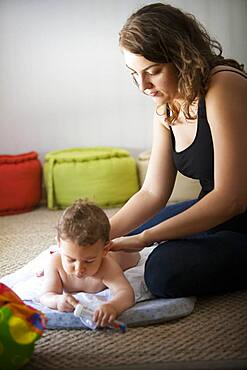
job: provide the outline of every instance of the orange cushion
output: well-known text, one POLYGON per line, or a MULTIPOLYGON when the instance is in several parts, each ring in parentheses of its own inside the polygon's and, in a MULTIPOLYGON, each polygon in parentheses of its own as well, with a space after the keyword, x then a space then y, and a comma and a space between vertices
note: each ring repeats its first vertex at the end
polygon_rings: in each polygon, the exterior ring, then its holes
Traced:
POLYGON ((16 155, 0 155, 0 215, 14 214, 29 211, 39 203, 41 199, 41 191, 42 169, 37 152, 32 152, 16 155))

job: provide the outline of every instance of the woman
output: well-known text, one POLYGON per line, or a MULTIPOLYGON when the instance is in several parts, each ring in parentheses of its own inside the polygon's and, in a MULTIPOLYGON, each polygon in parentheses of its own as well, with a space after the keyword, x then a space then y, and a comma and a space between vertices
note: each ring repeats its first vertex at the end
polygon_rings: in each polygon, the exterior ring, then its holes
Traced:
POLYGON ((169 5, 158 3, 143 7, 129 18, 120 33, 120 46, 128 69, 141 92, 151 97, 155 104, 152 150, 145 181, 140 191, 133 196, 111 220, 113 246, 112 250, 138 251, 156 242, 160 243, 149 256, 145 268, 145 281, 150 291, 155 295, 161 297, 176 297, 220 293, 246 288, 247 284, 246 268, 247 262, 247 93, 247 79, 243 67, 237 61, 223 58, 221 45, 211 38, 203 27, 193 16, 169 5), (177 169, 189 177, 199 179, 202 187, 201 193, 196 200, 165 207, 173 190, 177 169))

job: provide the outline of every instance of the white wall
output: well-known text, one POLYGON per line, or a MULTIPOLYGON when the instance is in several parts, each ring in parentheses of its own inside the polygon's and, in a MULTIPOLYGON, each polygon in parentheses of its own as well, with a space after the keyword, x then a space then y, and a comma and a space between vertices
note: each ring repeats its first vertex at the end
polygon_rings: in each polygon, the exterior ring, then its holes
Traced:
MULTIPOLYGON (((132 12, 141 6, 155 1, 120 0, 0 0, 0 154, 14 154, 36 149, 42 159, 47 151, 70 147, 106 145, 123 147, 138 151, 150 147, 153 104, 150 98, 141 95, 131 82, 118 47, 118 33, 126 19, 132 12)), ((247 0, 172 0, 171 4, 195 14, 208 29, 222 44, 226 55, 237 58, 247 66, 247 19, 247 0)))

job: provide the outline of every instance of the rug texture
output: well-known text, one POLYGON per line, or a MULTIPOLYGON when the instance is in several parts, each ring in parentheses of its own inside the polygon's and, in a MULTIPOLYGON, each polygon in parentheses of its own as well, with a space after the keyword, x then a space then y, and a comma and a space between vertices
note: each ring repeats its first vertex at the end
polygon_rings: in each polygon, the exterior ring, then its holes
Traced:
MULTIPOLYGON (((25 366, 25 370, 36 369, 112 369, 175 369, 179 370, 194 369, 202 370, 225 369, 247 369, 247 291, 240 291, 223 295, 198 298, 195 308, 192 314, 181 319, 150 326, 129 328, 125 334, 121 334, 110 331, 72 330, 46 330, 41 339, 37 342, 31 361, 25 366)), ((61 211, 53 211, 42 207, 21 215, 5 216, 0 218, 0 277, 13 272, 24 265, 54 242, 55 226, 61 211)), ((116 211, 107 209, 108 216, 116 211)))

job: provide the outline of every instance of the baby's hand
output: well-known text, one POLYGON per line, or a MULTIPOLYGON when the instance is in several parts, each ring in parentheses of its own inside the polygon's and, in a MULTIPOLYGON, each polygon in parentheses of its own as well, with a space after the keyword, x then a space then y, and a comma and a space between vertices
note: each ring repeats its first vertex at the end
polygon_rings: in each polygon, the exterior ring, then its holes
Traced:
POLYGON ((95 310, 93 318, 94 322, 99 326, 104 327, 110 324, 115 320, 117 316, 117 312, 115 308, 109 303, 105 303, 101 305, 95 310))
POLYGON ((58 296, 57 307, 58 310, 60 311, 69 312, 73 311, 75 307, 78 302, 71 294, 64 293, 64 294, 58 296))

